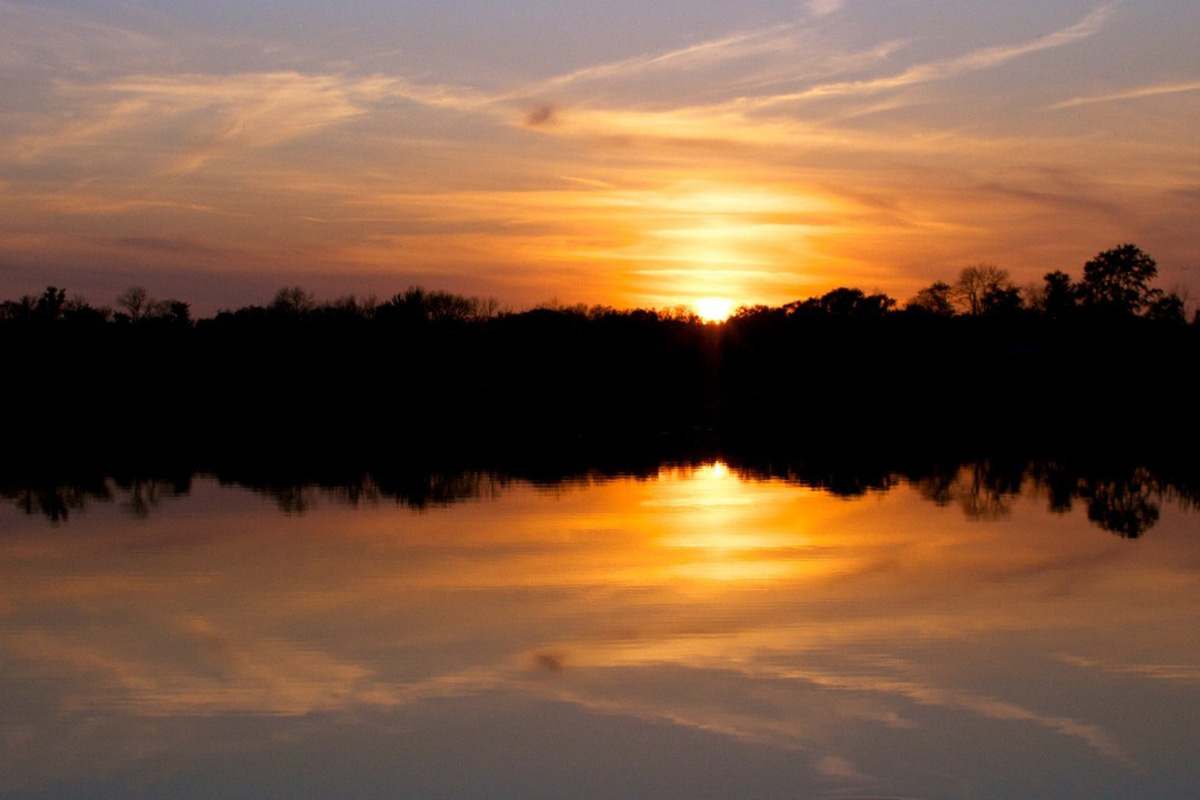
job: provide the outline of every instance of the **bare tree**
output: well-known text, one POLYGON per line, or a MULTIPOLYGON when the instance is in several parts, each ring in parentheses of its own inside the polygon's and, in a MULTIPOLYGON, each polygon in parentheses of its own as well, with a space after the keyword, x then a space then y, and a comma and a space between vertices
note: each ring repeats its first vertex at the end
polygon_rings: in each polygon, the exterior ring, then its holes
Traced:
POLYGON ((317 305, 315 297, 308 291, 298 286, 284 287, 277 292, 270 306, 273 310, 297 314, 307 313, 315 309, 317 305))
POLYGON ((983 313, 987 310, 989 299, 1004 298, 1010 297, 1014 287, 1007 272, 991 264, 980 264, 964 268, 952 290, 952 295, 968 314, 975 315, 983 313))
POLYGON ((149 296, 147 290, 141 286, 132 286, 116 298, 117 304, 124 309, 131 320, 135 322, 145 316, 154 303, 149 296))

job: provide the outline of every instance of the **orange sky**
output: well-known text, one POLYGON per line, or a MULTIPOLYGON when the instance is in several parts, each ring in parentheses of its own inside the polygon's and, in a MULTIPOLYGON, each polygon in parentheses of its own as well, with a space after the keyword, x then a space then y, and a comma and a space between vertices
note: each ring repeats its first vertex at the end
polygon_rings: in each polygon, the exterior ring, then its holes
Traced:
POLYGON ((798 6, 760 0, 732 9, 701 1, 681 20, 679 3, 611 3, 572 9, 525 0, 485 7, 471 0, 405 5, 353 0, 334 17, 310 0, 270 12, 186 0, 113 9, 98 0, 0 3, 0 74, 7 88, 0 114, 0 296, 14 297, 54 283, 102 304, 133 283, 193 302, 201 312, 266 300, 282 284, 302 284, 325 298, 349 293, 389 295, 412 284, 495 297, 512 309, 548 300, 664 307, 709 296, 775 304, 849 284, 906 298, 932 279, 952 279, 966 264, 995 263, 1025 284, 1058 267, 1076 275, 1095 252, 1132 240, 1160 261, 1160 287, 1199 286, 1200 74, 1193 47, 1200 11, 1194 2, 1010 4, 817 1, 798 6))

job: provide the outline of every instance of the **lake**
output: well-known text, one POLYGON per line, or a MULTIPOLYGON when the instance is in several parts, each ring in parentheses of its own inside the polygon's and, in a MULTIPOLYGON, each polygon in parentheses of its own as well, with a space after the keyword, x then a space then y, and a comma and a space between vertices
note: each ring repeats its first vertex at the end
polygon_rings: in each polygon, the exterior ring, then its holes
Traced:
POLYGON ((192 474, 157 480, 107 477, 3 487, 0 528, 0 795, 6 798, 1065 798, 1195 798, 1200 774, 1200 524, 1194 493, 1139 468, 1092 475, 1043 464, 968 464, 862 473, 714 460, 551 477, 480 470, 316 481, 192 474))

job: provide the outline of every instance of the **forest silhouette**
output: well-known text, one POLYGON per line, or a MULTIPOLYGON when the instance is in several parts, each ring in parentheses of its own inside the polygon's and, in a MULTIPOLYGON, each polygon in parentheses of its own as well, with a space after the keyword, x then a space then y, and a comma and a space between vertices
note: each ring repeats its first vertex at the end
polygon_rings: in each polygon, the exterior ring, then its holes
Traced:
POLYGON ((1062 271, 1049 272, 1040 285, 1018 289, 1003 270, 986 264, 965 268, 954 283, 934 282, 904 304, 848 286, 784 305, 743 307, 723 323, 706 323, 687 309, 621 309, 553 304, 519 312, 503 311, 492 301, 412 287, 384 301, 351 297, 321 303, 301 287, 285 287, 269 302, 193 319, 186 301, 153 299, 139 286, 120 295, 115 309, 90 305, 58 288, 0 304, 0 350, 8 376, 9 450, 23 458, 196 459, 242 454, 285 460, 301 455, 569 448, 576 443, 649 442, 670 438, 866 449, 886 444, 929 449, 1055 443, 1071 447, 1176 446, 1195 437, 1191 368, 1200 353, 1200 321, 1185 319, 1185 297, 1153 287, 1155 261, 1134 245, 1121 245, 1088 261, 1078 282, 1062 271))

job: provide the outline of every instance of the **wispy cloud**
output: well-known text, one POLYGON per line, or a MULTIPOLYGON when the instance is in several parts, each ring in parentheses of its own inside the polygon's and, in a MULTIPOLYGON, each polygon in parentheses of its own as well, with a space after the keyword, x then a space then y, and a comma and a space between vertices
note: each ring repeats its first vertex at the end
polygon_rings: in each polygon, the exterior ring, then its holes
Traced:
POLYGON ((670 69, 693 69, 762 53, 790 50, 794 42, 791 35, 797 27, 792 23, 785 23, 757 30, 745 31, 660 53, 644 55, 609 63, 590 66, 560 75, 523 89, 523 93, 538 93, 585 81, 628 77, 653 70, 670 69))
POLYGON ((797 92, 739 99, 736 104, 745 108, 764 108, 779 104, 806 100, 875 93, 943 80, 967 73, 995 67, 1031 53, 1062 47, 1091 37, 1104 28, 1113 13, 1113 5, 1105 5, 1095 9, 1075 24, 1028 42, 982 48, 951 59, 914 65, 897 74, 878 78, 850 81, 840 81, 813 86, 797 92))
POLYGON ((1135 676, 1154 680, 1193 684, 1200 684, 1200 667, 1193 664, 1173 663, 1109 663, 1096 659, 1067 655, 1063 655, 1059 658, 1066 663, 1085 668, 1095 669, 1108 674, 1123 676, 1135 676))
POLYGON ((135 76, 96 85, 60 82, 55 92, 71 100, 72 112, 59 119, 49 118, 38 131, 21 136, 13 144, 13 152, 27 162, 72 149, 113 143, 115 136, 127 142, 144 136, 153 141, 154 149, 166 147, 175 155, 169 170, 182 174, 198 169, 215 158, 242 150, 262 149, 313 133, 364 113, 364 98, 377 96, 382 88, 374 80, 347 81, 337 76, 312 76, 289 72, 224 76, 197 75, 135 76), (172 123, 172 146, 166 145, 161 128, 172 123))
POLYGON ((130 63, 149 53, 156 53, 161 56, 164 50, 162 42, 149 35, 80 15, 42 7, 0 1, 0 66, 27 67, 31 64, 65 66, 84 72, 93 72, 99 64, 130 63))
POLYGON ((845 0, 808 0, 806 6, 810 13, 816 16, 825 16, 839 11, 845 4, 845 0))
POLYGON ((472 111, 504 112, 517 123, 559 136, 616 137, 621 141, 697 142, 713 146, 724 143, 760 146, 783 143, 893 150, 903 144, 870 134, 860 126, 848 131, 841 122, 868 114, 898 110, 905 102, 897 96, 872 101, 870 105, 838 109, 823 120, 807 116, 803 120, 784 110, 806 101, 863 98, 994 68, 1028 55, 1076 43, 1095 35, 1108 24, 1115 7, 1104 4, 1069 26, 1025 42, 982 48, 950 58, 911 65, 891 75, 851 80, 819 80, 825 76, 864 71, 892 59, 904 42, 888 41, 859 52, 822 52, 818 64, 764 66, 753 58, 741 73, 721 74, 717 83, 651 104, 638 93, 620 92, 603 99, 594 96, 560 107, 552 102, 528 101, 515 118, 507 108, 524 98, 552 96, 583 82, 597 84, 650 75, 662 70, 689 69, 776 52, 803 53, 802 26, 792 23, 732 35, 667 52, 584 68, 489 98, 461 88, 402 86, 397 90, 417 102, 472 111), (807 84, 794 91, 761 93, 772 84, 807 84), (697 102, 696 92, 711 94, 725 91, 726 99, 697 102))
POLYGON ((1113 102, 1164 95, 1191 92, 1200 90, 1200 81, 1193 82, 1147 86, 1114 93, 1078 97, 1055 104, 1051 108, 1060 109, 1092 104, 1113 102))
POLYGON ((842 46, 839 39, 823 28, 804 21, 791 21, 737 32, 666 51, 648 53, 616 61, 591 65, 499 93, 492 99, 498 103, 544 103, 573 98, 584 108, 652 108, 666 109, 697 106, 702 103, 723 102, 736 95, 763 91, 772 86, 807 84, 869 69, 890 58, 904 43, 899 40, 879 41, 863 48, 842 46))

